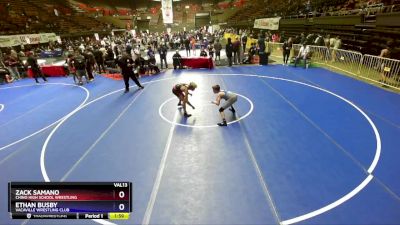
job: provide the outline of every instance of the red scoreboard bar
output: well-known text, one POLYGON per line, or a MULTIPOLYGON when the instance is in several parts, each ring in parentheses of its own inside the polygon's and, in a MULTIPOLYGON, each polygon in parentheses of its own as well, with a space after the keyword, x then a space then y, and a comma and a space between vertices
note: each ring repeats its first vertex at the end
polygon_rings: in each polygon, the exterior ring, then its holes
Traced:
POLYGON ((9 202, 8 209, 13 219, 128 219, 130 212, 132 212, 132 182, 9 182, 8 190, 9 198, 9 202))

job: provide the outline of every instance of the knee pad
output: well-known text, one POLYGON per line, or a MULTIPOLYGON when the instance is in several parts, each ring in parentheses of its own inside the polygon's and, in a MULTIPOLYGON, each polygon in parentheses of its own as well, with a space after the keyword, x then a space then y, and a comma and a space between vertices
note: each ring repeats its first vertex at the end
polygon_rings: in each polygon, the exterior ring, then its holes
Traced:
POLYGON ((219 110, 219 112, 223 112, 224 110, 224 108, 222 106, 219 110))

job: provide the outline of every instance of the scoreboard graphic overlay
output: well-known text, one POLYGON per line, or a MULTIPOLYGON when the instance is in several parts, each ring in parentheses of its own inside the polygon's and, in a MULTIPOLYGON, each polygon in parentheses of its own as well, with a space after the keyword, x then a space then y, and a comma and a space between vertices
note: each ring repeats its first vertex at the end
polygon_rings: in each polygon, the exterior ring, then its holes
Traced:
POLYGON ((129 219, 129 216, 132 211, 132 182, 10 182, 8 185, 9 202, 8 209, 12 219, 129 219))

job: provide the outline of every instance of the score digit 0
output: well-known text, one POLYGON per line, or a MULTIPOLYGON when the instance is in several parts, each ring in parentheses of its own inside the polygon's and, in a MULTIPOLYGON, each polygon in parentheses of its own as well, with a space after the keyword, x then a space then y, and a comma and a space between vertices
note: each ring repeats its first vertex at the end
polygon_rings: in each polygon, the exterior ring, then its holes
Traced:
POLYGON ((122 200, 125 196, 125 195, 124 191, 120 191, 119 194, 119 196, 122 200))
POLYGON ((125 209, 125 205, 122 203, 120 204, 119 205, 119 210, 122 211, 125 209))

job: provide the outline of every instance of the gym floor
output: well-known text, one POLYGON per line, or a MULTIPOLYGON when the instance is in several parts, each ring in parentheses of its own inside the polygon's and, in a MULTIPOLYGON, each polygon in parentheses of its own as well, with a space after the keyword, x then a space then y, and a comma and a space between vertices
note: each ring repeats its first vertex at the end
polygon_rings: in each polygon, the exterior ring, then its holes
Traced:
POLYGON ((169 70, 159 75, 141 78, 146 89, 137 91, 134 85, 129 93, 123 94, 123 82, 97 76, 94 82, 77 87, 70 78, 50 78, 48 83, 36 85, 31 78, 0 87, 0 190, 2 200, 0 206, 0 224, 235 224, 400 224, 400 150, 400 95, 321 68, 302 69, 277 65, 265 66, 222 67, 211 70, 169 70), (11 220, 7 211, 7 184, 11 181, 133 181, 133 211, 128 221, 11 220), (210 87, 216 84, 239 95, 235 115, 227 110, 228 127, 215 126, 220 120, 217 106, 209 103, 216 98, 210 87), (178 101, 171 91, 175 83, 195 81, 199 85, 190 98, 196 109, 187 108, 193 116, 186 120, 177 105, 178 101))

